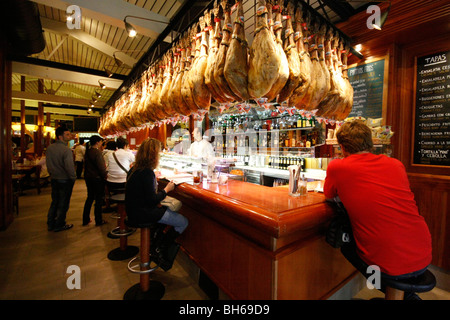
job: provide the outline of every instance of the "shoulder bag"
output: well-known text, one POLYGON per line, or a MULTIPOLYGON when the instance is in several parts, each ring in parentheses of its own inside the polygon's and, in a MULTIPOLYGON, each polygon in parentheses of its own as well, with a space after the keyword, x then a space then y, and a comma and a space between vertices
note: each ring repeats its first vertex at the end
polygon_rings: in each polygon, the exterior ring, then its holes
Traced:
POLYGON ((175 198, 168 196, 167 196, 161 201, 161 205, 166 207, 170 209, 172 211, 177 212, 181 209, 182 203, 182 202, 175 198))
POLYGON ((127 170, 121 165, 116 156, 115 152, 113 152, 113 156, 116 162, 120 168, 128 174, 128 170, 127 170))

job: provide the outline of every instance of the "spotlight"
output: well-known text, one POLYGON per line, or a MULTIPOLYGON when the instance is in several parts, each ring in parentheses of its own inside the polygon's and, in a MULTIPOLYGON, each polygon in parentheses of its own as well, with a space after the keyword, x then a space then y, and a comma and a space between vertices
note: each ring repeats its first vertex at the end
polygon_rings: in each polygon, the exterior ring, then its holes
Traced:
POLYGON ((98 82, 100 87, 103 89, 107 88, 106 87, 105 83, 104 85, 100 80, 98 82))
POLYGON ((102 94, 101 96, 101 93, 100 93, 96 91, 95 90, 95 94, 97 98, 101 98, 102 94))
POLYGON ((160 21, 152 19, 141 17, 135 16, 131 16, 127 15, 124 19, 125 28, 130 38, 131 37, 135 37, 137 34, 137 32, 135 28, 129 23, 125 20, 129 17, 145 20, 150 21, 161 23, 168 25, 170 23, 168 23, 164 21, 160 21))
POLYGON ((115 53, 113 53, 113 57, 117 66, 120 67, 124 64, 123 63, 120 59, 116 57, 115 53))
POLYGON ((134 27, 129 23, 125 21, 125 20, 124 18, 125 28, 127 32, 129 37, 134 37, 138 34, 137 33, 134 27))
POLYGON ((104 69, 108 77, 112 77, 113 75, 113 74, 110 70, 105 67, 104 68, 104 69))

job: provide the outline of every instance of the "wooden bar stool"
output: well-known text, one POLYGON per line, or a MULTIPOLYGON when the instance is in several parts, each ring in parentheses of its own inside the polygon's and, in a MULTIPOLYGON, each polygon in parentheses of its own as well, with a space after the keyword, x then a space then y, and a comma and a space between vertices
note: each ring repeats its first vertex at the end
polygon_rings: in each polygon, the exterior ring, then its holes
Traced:
POLYGON ((114 229, 110 231, 111 238, 120 238, 120 247, 114 249, 108 253, 108 258, 115 261, 124 260, 128 259, 134 256, 139 252, 139 248, 135 246, 128 246, 127 241, 127 237, 132 234, 137 230, 129 227, 125 224, 126 215, 125 202, 125 194, 123 193, 111 196, 110 201, 112 202, 116 202, 119 216, 119 218, 117 221, 118 226, 114 229))
POLYGON ((394 280, 382 277, 382 283, 386 285, 385 300, 403 300, 405 292, 416 292, 420 293, 423 292, 427 292, 433 289, 436 284, 436 280, 434 275, 428 269, 424 273, 414 278, 407 279, 403 280, 394 280))
POLYGON ((153 280, 150 280, 150 273, 156 270, 160 266, 154 263, 150 253, 150 237, 152 224, 148 224, 146 225, 133 225, 133 226, 141 229, 140 255, 129 261, 128 266, 128 270, 131 272, 140 274, 140 282, 129 288, 124 295, 124 300, 159 300, 164 296, 165 288, 161 282, 153 280), (150 266, 153 261, 154 265, 150 266))

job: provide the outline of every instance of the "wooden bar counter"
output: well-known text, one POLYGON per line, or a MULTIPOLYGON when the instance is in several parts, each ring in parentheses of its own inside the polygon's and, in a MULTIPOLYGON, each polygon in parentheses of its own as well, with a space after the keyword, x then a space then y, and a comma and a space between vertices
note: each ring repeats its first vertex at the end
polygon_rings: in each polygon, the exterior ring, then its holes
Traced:
MULTIPOLYGON (((180 184, 169 194, 184 202, 180 212, 189 219, 189 226, 179 239, 184 251, 212 281, 232 299, 327 299, 357 273, 342 255, 338 249, 334 249, 325 242, 325 230, 333 213, 326 203, 323 194, 311 192, 306 196, 296 198, 289 196, 287 188, 273 188, 235 180, 229 180, 227 185, 208 183, 205 178, 201 185, 180 184)), ((163 188, 168 181, 161 179, 158 184, 163 188)))

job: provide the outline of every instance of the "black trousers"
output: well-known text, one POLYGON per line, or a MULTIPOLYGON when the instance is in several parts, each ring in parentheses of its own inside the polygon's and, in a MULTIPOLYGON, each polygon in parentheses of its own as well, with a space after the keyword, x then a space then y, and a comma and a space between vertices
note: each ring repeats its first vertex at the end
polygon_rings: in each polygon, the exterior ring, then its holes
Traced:
POLYGON ((102 209, 103 201, 105 193, 105 183, 103 179, 99 178, 89 178, 85 180, 87 188, 87 198, 85 202, 83 213, 83 225, 89 223, 90 219, 90 213, 93 202, 95 201, 94 210, 95 221, 96 225, 100 225, 102 222, 102 209))
POLYGON ((83 161, 77 161, 75 162, 76 166, 76 175, 78 179, 80 179, 82 174, 83 168, 83 161))
MULTIPOLYGON (((362 260, 357 253, 354 239, 351 243, 343 245, 341 248, 341 252, 348 261, 367 279, 372 273, 368 272, 369 265, 362 260)), ((386 286, 384 283, 383 278, 387 278, 395 280, 405 280, 409 278, 414 278, 420 275, 428 269, 426 268, 407 274, 395 276, 388 275, 380 271, 381 279, 381 287, 379 290, 384 293, 386 292, 386 286)), ((405 296, 404 299, 407 300, 411 299, 415 295, 414 292, 405 292, 405 296)))

